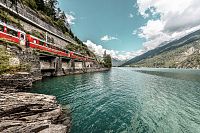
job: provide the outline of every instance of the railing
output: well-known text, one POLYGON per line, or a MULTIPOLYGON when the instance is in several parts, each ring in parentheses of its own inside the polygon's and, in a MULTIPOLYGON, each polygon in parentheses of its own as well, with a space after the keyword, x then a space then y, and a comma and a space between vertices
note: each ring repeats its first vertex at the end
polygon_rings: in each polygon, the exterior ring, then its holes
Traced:
MULTIPOLYGON (((23 16, 23 17, 27 18, 33 22, 50 31, 62 39, 66 40, 70 42, 75 43, 75 41, 69 37, 65 36, 61 31, 48 24, 40 19, 38 15, 31 9, 27 8, 24 5, 24 7, 20 4, 18 3, 16 7, 16 5, 12 5, 12 2, 9 0, 0 0, 0 4, 1 3, 9 9, 10 9, 18 14, 23 16)), ((68 26, 67 28, 69 29, 70 27, 68 26)))

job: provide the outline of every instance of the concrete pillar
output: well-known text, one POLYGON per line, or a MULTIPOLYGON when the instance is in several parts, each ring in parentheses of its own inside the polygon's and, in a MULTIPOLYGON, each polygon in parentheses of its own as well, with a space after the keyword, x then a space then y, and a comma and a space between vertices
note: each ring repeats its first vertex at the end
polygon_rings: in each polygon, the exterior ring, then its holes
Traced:
POLYGON ((56 68, 56 58, 51 58, 50 61, 50 68, 56 68))
POLYGON ((86 67, 86 62, 84 60, 82 63, 83 68, 85 69, 86 67))
POLYGON ((74 72, 75 68, 75 60, 73 59, 72 58, 70 62, 71 64, 71 68, 74 72))
POLYGON ((60 57, 56 57, 55 60, 55 74, 56 76, 61 75, 63 75, 62 66, 62 59, 60 57))

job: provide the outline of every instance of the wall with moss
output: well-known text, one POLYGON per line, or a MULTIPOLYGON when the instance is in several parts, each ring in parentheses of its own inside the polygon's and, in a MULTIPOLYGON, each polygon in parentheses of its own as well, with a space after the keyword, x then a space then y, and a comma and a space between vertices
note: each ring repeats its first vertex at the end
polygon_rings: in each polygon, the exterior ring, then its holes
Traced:
POLYGON ((33 50, 29 49, 22 49, 19 47, 11 43, 5 42, 1 40, 0 43, 1 43, 0 48, 0 74, 9 73, 23 72, 27 72, 31 74, 35 80, 40 79, 41 79, 41 74, 39 57, 37 53, 33 50))

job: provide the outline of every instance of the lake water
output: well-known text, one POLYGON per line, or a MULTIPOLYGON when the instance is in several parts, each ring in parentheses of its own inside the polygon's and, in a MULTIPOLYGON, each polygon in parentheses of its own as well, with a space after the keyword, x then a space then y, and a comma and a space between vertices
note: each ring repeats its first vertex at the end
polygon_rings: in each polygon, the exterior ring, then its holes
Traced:
POLYGON ((152 69, 120 68, 114 68, 109 72, 90 73, 79 75, 73 75, 46 79, 35 83, 31 92, 35 92, 45 94, 55 95, 62 106, 67 106, 71 109, 72 121, 72 126, 71 133, 155 133, 200 133, 200 70, 164 69, 152 69))

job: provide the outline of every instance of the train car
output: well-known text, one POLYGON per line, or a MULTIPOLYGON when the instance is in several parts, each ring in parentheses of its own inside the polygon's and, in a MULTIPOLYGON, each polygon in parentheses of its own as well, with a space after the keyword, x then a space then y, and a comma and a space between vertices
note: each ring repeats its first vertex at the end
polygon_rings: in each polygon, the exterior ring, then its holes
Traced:
POLYGON ((60 50, 59 55, 61 56, 68 57, 69 59, 70 56, 69 51, 65 49, 59 48, 59 52, 60 50))
POLYGON ((27 40, 28 46, 34 49, 36 49, 47 52, 54 54, 58 56, 62 56, 67 57, 69 58, 70 56, 68 50, 62 49, 53 45, 53 44, 46 42, 45 41, 33 36, 29 34, 27 34, 27 40))
POLYGON ((73 51, 70 51, 70 58, 75 59, 76 59, 76 56, 73 51))
POLYGON ((83 61, 83 55, 79 54, 80 53, 75 53, 76 57, 77 60, 82 61, 83 61))
POLYGON ((70 57, 79 61, 82 61, 86 60, 85 56, 81 54, 74 52, 71 51, 70 57))
POLYGON ((7 25, 7 24, 0 21, 0 38, 1 38, 10 42, 16 43, 20 45, 25 47, 26 41, 26 33, 11 26, 7 25))
POLYGON ((76 59, 80 61, 93 61, 91 57, 87 57, 81 54, 70 51, 69 51, 66 49, 64 49, 57 47, 53 44, 49 43, 44 40, 38 38, 29 34, 27 34, 24 32, 11 26, 6 24, 1 21, 0 22, 0 38, 10 42, 16 43, 21 46, 28 47, 39 50, 47 52, 54 54, 58 56, 65 57, 73 59, 76 59))

